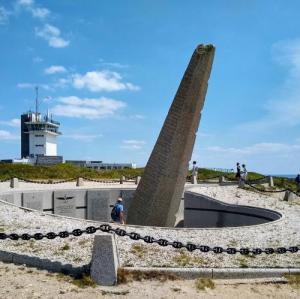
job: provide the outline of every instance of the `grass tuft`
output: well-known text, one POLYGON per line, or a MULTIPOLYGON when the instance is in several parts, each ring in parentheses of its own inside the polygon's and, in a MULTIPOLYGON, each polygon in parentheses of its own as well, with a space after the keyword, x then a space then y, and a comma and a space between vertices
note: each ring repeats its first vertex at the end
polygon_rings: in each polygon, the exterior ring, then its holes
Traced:
POLYGON ((288 281, 288 284, 295 288, 300 288, 300 274, 295 274, 291 275, 285 275, 285 277, 288 281))
POLYGON ((123 284, 134 281, 151 280, 158 280, 162 282, 169 280, 173 281, 178 279, 177 275, 164 273, 157 271, 155 271, 143 272, 135 270, 131 271, 126 270, 123 268, 119 268, 118 271, 117 279, 118 283, 123 284))
POLYGON ((207 278, 201 278, 196 280, 195 285, 197 290, 202 290, 200 291, 207 289, 213 289, 215 288, 215 284, 211 279, 207 278))

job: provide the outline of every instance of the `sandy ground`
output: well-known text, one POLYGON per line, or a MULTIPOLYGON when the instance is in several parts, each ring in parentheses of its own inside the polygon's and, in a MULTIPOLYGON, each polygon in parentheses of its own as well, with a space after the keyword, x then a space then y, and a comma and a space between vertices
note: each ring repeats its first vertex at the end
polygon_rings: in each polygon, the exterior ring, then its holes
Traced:
POLYGON ((64 276, 23 266, 18 266, 11 264, 5 264, 0 262, 0 299, 19 298, 34 299, 41 298, 45 299, 56 298, 82 298, 86 299, 93 298, 188 298, 300 298, 300 289, 288 284, 276 283, 246 283, 240 284, 233 281, 214 281, 215 285, 214 289, 197 290, 196 286, 196 281, 192 280, 185 281, 181 280, 169 281, 160 281, 156 280, 138 281, 128 283, 113 287, 101 287, 101 286, 81 288, 73 284, 71 278, 64 276))

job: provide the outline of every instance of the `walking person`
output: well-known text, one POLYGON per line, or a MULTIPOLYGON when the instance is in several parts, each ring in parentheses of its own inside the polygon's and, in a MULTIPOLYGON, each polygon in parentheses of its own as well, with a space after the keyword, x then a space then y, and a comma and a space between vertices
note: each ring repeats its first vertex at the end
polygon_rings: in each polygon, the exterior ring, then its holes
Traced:
POLYGON ((123 200, 121 196, 119 197, 118 197, 117 201, 114 206, 111 212, 111 217, 113 221, 113 222, 123 224, 125 224, 124 219, 124 213, 123 200))
POLYGON ((238 181, 240 181, 241 175, 241 170, 239 162, 237 162, 236 165, 236 175, 235 176, 238 181))
POLYGON ((300 192, 300 175, 299 173, 295 179, 295 181, 297 185, 297 192, 300 192))
POLYGON ((245 182, 247 179, 248 171, 247 173, 246 165, 244 164, 242 164, 242 168, 241 177, 245 182))

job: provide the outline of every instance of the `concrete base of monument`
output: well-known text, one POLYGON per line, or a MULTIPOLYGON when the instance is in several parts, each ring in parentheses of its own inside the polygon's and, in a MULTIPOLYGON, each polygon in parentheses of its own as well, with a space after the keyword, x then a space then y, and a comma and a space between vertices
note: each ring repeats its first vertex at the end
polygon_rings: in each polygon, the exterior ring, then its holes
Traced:
MULTIPOLYGON (((23 207, 63 216, 84 219, 107 222, 111 221, 110 212, 118 197, 122 196, 124 203, 125 216, 131 204, 136 185, 108 186, 98 186, 98 188, 86 186, 73 188, 57 189, 46 187, 42 190, 22 188, 22 185, 17 189, 6 190, 6 192, 0 192, 0 200, 2 200, 23 207)), ((215 199, 211 196, 204 195, 197 189, 205 190, 205 186, 188 186, 181 201, 179 209, 176 215, 176 223, 175 227, 198 228, 231 227, 245 226, 261 224, 278 220, 282 217, 281 213, 267 208, 248 206, 237 204, 228 203, 215 199)), ((208 184, 209 189, 217 188, 208 184)))

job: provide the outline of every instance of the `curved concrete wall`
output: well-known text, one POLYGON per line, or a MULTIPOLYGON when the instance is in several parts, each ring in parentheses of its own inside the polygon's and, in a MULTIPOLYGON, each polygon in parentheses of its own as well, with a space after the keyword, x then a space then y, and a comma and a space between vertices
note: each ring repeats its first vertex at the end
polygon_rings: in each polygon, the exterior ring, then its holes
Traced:
POLYGON ((122 196, 124 203, 125 216, 129 208, 135 189, 128 189, 124 188, 120 189, 106 189, 103 188, 99 189, 79 189, 81 190, 72 189, 37 191, 17 191, 2 193, 0 195, 0 200, 15 204, 16 205, 49 213, 72 217, 106 222, 111 220, 110 211, 111 213, 111 206, 115 204, 116 200, 119 196, 122 196))
MULTIPOLYGON (((59 215, 84 219, 106 222, 111 221, 111 206, 115 204, 117 198, 121 195, 124 201, 125 218, 130 205, 135 189, 124 188, 120 189, 98 188, 100 189, 68 189, 56 190, 34 191, 13 191, 4 193, 0 193, 0 200, 2 200, 19 206, 59 215)), ((245 226, 265 223, 279 219, 281 215, 274 211, 260 208, 226 204, 210 197, 189 191, 184 192, 183 206, 178 212, 176 217, 180 220, 176 227, 201 228, 226 227, 245 226)))
POLYGON ((255 207, 244 206, 227 204, 204 195, 187 191, 184 195, 184 227, 197 228, 230 227, 256 225, 277 220, 281 218, 281 214, 271 210, 255 207))

